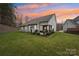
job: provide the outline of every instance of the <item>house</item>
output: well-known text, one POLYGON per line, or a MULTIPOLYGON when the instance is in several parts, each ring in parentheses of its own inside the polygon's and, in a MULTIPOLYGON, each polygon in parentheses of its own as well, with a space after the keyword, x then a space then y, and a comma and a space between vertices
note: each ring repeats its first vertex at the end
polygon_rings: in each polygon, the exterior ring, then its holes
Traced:
POLYGON ((79 34, 79 16, 73 19, 70 19, 66 20, 64 24, 63 23, 63 28, 64 32, 78 32, 79 34))
POLYGON ((56 15, 54 14, 50 14, 52 15, 48 15, 37 18, 30 20, 32 21, 27 22, 27 24, 23 26, 21 26, 21 31, 28 32, 37 33, 43 35, 44 34, 48 34, 56 31, 56 15))

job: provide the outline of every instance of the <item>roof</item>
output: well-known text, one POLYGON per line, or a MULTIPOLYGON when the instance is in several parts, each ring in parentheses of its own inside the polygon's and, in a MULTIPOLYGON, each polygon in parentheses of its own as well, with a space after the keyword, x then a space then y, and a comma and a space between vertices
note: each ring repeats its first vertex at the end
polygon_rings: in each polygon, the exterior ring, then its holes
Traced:
POLYGON ((75 17, 77 18, 71 19, 66 20, 64 24, 69 21, 73 23, 75 25, 79 25, 77 22, 79 21, 79 16, 75 17))
POLYGON ((78 21, 79 23, 79 16, 75 17, 77 18, 74 18, 73 22, 78 25, 79 25, 78 21))
POLYGON ((64 23, 64 24, 68 22, 71 22, 73 20, 71 19, 67 19, 64 23))
POLYGON ((41 22, 48 22, 51 18, 51 17, 55 15, 56 14, 52 14, 44 16, 37 18, 33 19, 27 23, 27 25, 32 24, 37 24, 41 22))
POLYGON ((75 19, 74 17, 74 21, 79 21, 79 17, 78 15, 75 19))

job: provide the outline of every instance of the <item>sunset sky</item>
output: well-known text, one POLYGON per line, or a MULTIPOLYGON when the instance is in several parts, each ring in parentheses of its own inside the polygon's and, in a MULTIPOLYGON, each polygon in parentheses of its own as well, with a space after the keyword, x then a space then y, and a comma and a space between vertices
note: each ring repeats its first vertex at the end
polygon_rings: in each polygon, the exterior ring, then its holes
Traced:
POLYGON ((60 23, 64 22, 66 19, 72 19, 78 16, 79 16, 79 3, 17 3, 13 5, 17 7, 16 8, 15 11, 16 9, 16 14, 20 16, 18 17, 22 16, 23 17, 27 16, 31 18, 34 18, 43 16, 55 13, 56 14, 57 22, 60 23))

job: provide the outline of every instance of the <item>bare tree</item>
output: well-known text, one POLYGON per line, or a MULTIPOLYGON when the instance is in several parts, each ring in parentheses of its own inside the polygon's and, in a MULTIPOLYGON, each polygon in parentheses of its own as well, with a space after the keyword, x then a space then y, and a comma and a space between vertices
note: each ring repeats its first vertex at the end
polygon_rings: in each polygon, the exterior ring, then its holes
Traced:
POLYGON ((5 25, 14 26, 15 26, 15 22, 16 16, 15 17, 13 10, 13 6, 12 8, 13 5, 9 3, 0 3, 0 23, 5 25))

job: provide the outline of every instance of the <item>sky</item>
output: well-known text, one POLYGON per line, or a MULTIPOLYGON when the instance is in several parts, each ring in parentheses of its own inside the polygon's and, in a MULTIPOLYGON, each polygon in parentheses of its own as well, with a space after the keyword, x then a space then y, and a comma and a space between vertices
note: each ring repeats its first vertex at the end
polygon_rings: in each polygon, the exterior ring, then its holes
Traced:
POLYGON ((15 3, 14 6, 15 8, 16 6, 15 11, 15 12, 17 16, 17 18, 25 17, 28 16, 30 18, 34 18, 43 16, 51 14, 56 14, 56 18, 58 23, 62 23, 66 20, 68 19, 72 19, 78 16, 79 16, 79 3, 15 3))

